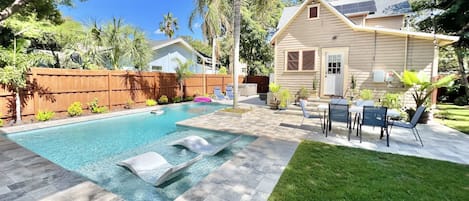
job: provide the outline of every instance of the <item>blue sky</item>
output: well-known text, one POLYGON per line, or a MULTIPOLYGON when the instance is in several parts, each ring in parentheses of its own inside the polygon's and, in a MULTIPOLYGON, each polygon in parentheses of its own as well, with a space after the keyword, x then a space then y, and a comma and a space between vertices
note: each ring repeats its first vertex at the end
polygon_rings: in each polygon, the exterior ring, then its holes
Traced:
POLYGON ((110 21, 114 17, 119 17, 123 19, 125 23, 138 27, 144 31, 150 39, 157 40, 166 39, 166 36, 158 31, 159 27, 159 23, 163 20, 163 15, 171 12, 178 19, 179 29, 176 33, 175 36, 185 35, 189 35, 197 39, 202 39, 203 37, 201 33, 200 26, 201 20, 198 19, 192 33, 188 27, 188 21, 190 14, 194 7, 194 0, 88 0, 84 2, 75 1, 75 7, 65 7, 61 6, 60 9, 64 16, 68 16, 77 21, 88 24, 96 19, 99 23, 104 23, 110 21))

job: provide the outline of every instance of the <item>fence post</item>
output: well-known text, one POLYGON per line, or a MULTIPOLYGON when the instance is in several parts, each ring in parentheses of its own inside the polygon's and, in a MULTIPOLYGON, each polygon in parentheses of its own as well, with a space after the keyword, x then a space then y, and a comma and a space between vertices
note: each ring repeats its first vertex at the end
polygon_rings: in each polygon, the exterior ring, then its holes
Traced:
POLYGON ((153 93, 154 97, 151 98, 157 100, 156 96, 157 98, 157 74, 155 72, 151 72, 153 73, 154 85, 153 84, 154 88, 154 95, 153 93))
POLYGON ((108 83, 108 107, 110 111, 112 107, 111 95, 112 91, 111 86, 111 71, 108 70, 108 77, 107 75, 108 83))
MULTIPOLYGON (((38 111, 39 99, 38 91, 36 90, 34 90, 33 93, 33 108, 34 114, 37 114, 38 111)), ((38 82, 36 80, 37 78, 37 72, 34 71, 36 70, 32 70, 32 83, 33 85, 38 82)), ((35 88, 34 86, 33 89, 35 88)))

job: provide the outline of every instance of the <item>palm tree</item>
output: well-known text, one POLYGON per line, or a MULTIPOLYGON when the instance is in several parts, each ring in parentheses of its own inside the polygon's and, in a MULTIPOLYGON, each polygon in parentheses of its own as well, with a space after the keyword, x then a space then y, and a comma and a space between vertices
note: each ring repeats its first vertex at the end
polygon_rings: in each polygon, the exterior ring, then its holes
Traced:
POLYGON ((180 89, 181 99, 183 98, 184 94, 183 88, 184 82, 185 80, 191 76, 192 76, 192 73, 189 68, 192 66, 193 62, 190 60, 185 61, 187 62, 183 62, 178 58, 174 58, 174 60, 178 63, 178 67, 174 70, 176 70, 177 82, 179 83, 180 89))
POLYGON ((168 12, 167 14, 163 16, 164 18, 162 22, 160 22, 160 26, 159 30, 165 34, 170 40, 174 35, 175 31, 179 29, 178 25, 178 21, 177 18, 173 18, 173 17, 172 13, 168 12))

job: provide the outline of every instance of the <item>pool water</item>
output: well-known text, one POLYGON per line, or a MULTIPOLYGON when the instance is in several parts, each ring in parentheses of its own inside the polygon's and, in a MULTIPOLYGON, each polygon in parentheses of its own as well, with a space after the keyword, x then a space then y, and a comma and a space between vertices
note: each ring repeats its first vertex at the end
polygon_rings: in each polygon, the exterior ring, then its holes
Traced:
POLYGON ((76 172, 88 178, 104 188, 118 195, 127 200, 172 200, 193 186, 255 139, 251 136, 243 136, 241 140, 214 156, 207 156, 189 168, 187 172, 158 188, 143 181, 124 168, 115 164, 120 161, 136 155, 150 151, 157 152, 167 159, 169 163, 174 164, 182 163, 197 156, 197 154, 179 147, 169 146, 169 142, 191 135, 198 135, 215 144, 222 144, 237 136, 231 134, 181 127, 177 127, 175 122, 205 114, 206 114, 227 106, 219 104, 210 104, 197 103, 165 108, 165 114, 158 116, 148 112, 92 121, 11 134, 6 136, 21 145, 65 168, 76 172))

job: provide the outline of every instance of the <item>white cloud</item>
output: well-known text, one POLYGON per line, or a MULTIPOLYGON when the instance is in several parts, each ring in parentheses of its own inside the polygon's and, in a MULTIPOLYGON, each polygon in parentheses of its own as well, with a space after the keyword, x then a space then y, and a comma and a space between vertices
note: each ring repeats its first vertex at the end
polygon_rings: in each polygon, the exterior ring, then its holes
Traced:
POLYGON ((153 33, 158 35, 163 34, 165 33, 163 32, 159 29, 158 29, 153 32, 153 33))

